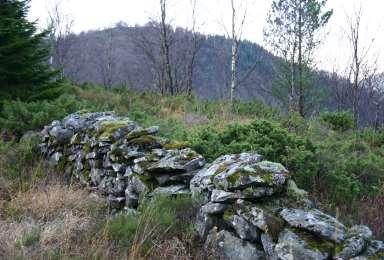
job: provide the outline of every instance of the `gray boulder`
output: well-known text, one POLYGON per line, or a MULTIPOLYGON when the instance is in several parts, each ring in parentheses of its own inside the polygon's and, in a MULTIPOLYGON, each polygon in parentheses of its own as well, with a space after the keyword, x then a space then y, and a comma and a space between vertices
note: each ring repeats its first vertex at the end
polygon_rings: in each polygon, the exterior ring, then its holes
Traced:
POLYGON ((214 189, 213 179, 216 175, 221 173, 227 171, 228 168, 233 167, 233 164, 245 164, 243 165, 254 163, 261 161, 262 156, 256 153, 243 153, 241 154, 225 155, 218 158, 212 163, 201 170, 193 177, 190 183, 190 188, 193 193, 198 193, 210 191, 214 189))
POLYGON ((204 213, 212 215, 222 214, 226 210, 228 206, 226 204, 218 203, 209 202, 201 207, 201 209, 204 213))
POLYGON ((342 250, 338 253, 335 256, 336 259, 349 259, 353 257, 358 256, 364 250, 366 245, 365 240, 361 237, 352 237, 344 241, 342 250))
POLYGON ((243 218, 242 217, 237 215, 233 215, 230 219, 229 223, 233 228, 241 239, 253 242, 260 240, 259 238, 260 234, 259 230, 253 225, 249 223, 243 218))
POLYGON ((275 251, 277 255, 280 260, 293 260, 291 259, 300 260, 314 260, 329 259, 330 255, 329 252, 321 251, 316 248, 312 248, 306 241, 293 232, 287 229, 285 229, 280 235, 277 243, 275 247, 275 251))
POLYGON ((177 173, 190 172, 199 169, 204 166, 205 162, 204 158, 191 149, 187 148, 182 150, 176 150, 168 151, 167 155, 159 160, 158 162, 155 162, 149 165, 146 169, 148 172, 157 173, 159 172, 164 173, 177 173))
POLYGON ((297 209, 286 209, 281 210, 280 214, 285 221, 290 225, 297 228, 304 229, 308 231, 319 235, 326 239, 339 243, 343 242, 346 237, 346 230, 345 226, 336 219, 316 209, 307 210, 297 209))
POLYGON ((248 242, 242 240, 233 235, 230 232, 223 230, 217 233, 214 229, 207 238, 206 242, 206 246, 213 249, 215 253, 219 255, 220 259, 224 258, 230 260, 251 260, 266 259, 264 252, 256 248, 256 246, 248 242))

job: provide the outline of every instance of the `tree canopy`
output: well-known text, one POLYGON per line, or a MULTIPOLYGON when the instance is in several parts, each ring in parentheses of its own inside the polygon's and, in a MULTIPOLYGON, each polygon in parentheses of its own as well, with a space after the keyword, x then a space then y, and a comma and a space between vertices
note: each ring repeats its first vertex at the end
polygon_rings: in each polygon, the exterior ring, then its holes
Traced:
POLYGON ((50 51, 46 38, 48 33, 47 31, 39 32, 35 22, 28 21, 27 16, 29 8, 29 0, 20 1, 16 0, 0 0, 0 100, 11 99, 31 100, 48 98, 56 95, 59 90, 59 84, 54 80, 57 72, 50 69, 49 61, 50 51))

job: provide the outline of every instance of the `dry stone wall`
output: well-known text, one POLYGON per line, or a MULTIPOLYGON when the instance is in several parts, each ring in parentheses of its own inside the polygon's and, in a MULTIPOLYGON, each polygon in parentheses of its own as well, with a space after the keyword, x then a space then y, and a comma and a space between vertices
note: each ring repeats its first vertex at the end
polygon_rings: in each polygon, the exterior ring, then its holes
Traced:
POLYGON ((368 227, 360 225, 351 227, 344 226, 339 220, 316 209, 304 190, 298 188, 283 165, 265 160, 262 156, 254 152, 222 156, 210 164, 206 164, 203 157, 191 149, 157 136, 158 127, 143 128, 126 117, 120 117, 111 112, 89 113, 79 112, 68 116, 60 121, 54 121, 43 129, 42 134, 43 141, 40 146, 42 154, 53 164, 78 178, 80 182, 94 188, 106 196, 113 211, 136 209, 141 196, 151 196, 158 193, 171 195, 186 194, 203 197, 204 202, 196 218, 196 229, 208 248, 214 251, 219 258, 232 259, 384 259, 384 242, 372 239, 372 231, 368 227))

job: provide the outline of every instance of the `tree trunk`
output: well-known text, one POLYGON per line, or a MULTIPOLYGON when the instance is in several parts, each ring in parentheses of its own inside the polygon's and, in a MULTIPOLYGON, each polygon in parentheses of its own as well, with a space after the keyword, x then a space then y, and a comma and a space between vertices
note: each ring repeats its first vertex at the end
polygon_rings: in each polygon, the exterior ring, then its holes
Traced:
POLYGON ((233 105, 234 97, 234 93, 236 86, 236 71, 237 47, 236 33, 235 22, 235 18, 236 12, 234 4, 234 0, 231 0, 232 12, 232 38, 231 57, 231 75, 230 94, 230 102, 231 106, 233 105))
POLYGON ((302 47, 303 49, 302 42, 302 33, 303 35, 302 28, 302 15, 303 9, 301 0, 299 0, 299 7, 298 28, 298 81, 299 79, 298 86, 298 111, 301 116, 304 117, 305 113, 304 102, 304 95, 303 76, 303 66, 302 47))

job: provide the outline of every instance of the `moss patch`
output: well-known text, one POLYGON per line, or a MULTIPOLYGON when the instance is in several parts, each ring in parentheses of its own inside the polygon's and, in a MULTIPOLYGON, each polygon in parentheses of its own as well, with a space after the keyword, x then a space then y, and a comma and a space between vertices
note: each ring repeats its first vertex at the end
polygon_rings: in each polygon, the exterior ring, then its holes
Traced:
POLYGON ((172 142, 167 142, 169 143, 164 144, 164 148, 169 150, 173 149, 180 150, 188 147, 189 146, 188 142, 178 141, 170 141, 172 142))
POLYGON ((145 147, 150 147, 148 148, 156 147, 160 147, 160 145, 156 137, 151 135, 146 135, 136 138, 130 140, 129 143, 136 146, 145 147))
POLYGON ((294 229, 290 230, 292 231, 296 234, 312 249, 318 250, 318 251, 322 252, 326 252, 331 254, 334 255, 342 250, 342 246, 341 244, 337 245, 331 242, 325 240, 319 237, 299 229, 294 229))
POLYGON ((117 130, 121 128, 127 127, 130 122, 131 124, 131 121, 129 120, 119 120, 115 121, 107 121, 101 122, 101 128, 99 132, 99 138, 107 138, 112 137, 113 133, 117 130))

